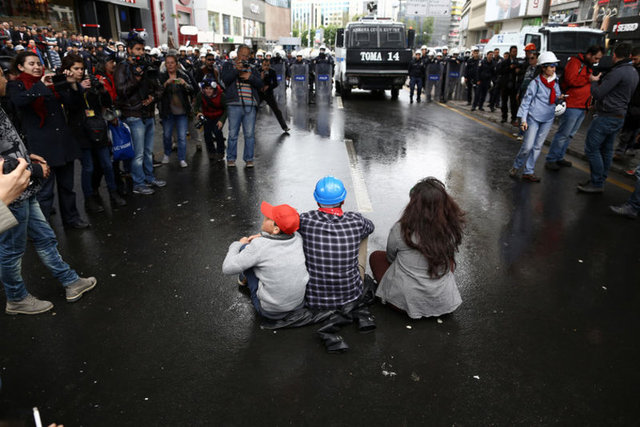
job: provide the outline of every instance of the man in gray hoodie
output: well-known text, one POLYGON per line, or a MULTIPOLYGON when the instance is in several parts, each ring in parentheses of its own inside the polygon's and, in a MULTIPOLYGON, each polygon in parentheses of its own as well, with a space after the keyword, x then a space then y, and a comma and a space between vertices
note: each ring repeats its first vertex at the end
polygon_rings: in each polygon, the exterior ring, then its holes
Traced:
POLYGON ((585 143, 585 154, 589 160, 591 176, 589 181, 578 185, 577 190, 584 193, 603 193, 604 186, 613 157, 614 143, 617 135, 623 125, 629 102, 639 80, 638 74, 630 60, 631 48, 630 44, 621 44, 615 47, 613 57, 614 65, 606 75, 590 76, 592 82, 591 93, 595 101, 596 113, 588 131, 585 143))

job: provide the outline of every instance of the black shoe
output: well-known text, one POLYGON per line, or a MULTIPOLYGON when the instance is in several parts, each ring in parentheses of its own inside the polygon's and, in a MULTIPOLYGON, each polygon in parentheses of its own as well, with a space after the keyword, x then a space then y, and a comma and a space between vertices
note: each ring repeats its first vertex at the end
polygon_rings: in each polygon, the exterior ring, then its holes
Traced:
POLYGON ((419 103, 421 102, 421 98, 419 97, 418 96, 416 100, 418 104, 419 103))
POLYGON ((472 106, 471 111, 476 111, 476 109, 477 108, 473 107, 472 106))
POLYGON ((546 162, 545 165, 545 169, 556 171, 560 169, 558 162, 546 162))
POLYGON ((127 202, 119 195, 117 191, 110 191, 110 197, 112 205, 112 207, 122 207, 127 205, 127 202))
POLYGON ((480 111, 483 111, 484 113, 485 109, 481 107, 477 109, 480 111))
POLYGON ((599 194, 603 193, 604 189, 605 188, 596 186, 589 182, 588 184, 584 185, 582 184, 577 186, 577 189, 579 192, 593 194, 599 194))
POLYGON ((501 119, 501 123, 506 123, 507 122, 507 118, 502 117, 504 118, 501 119))
POLYGON ((558 166, 567 167, 572 167, 572 162, 568 161, 564 159, 561 159, 556 162, 558 166))
POLYGON ((291 129, 288 127, 287 127, 283 129, 283 133, 287 134, 289 133, 291 129))
POLYGON ((85 207, 88 213, 99 213, 104 212, 105 209, 102 205, 101 201, 97 195, 93 195, 88 197, 85 201, 85 207))
POLYGON ((90 227, 90 224, 80 219, 81 220, 76 221, 76 222, 64 224, 66 228, 79 229, 85 229, 90 227))
POLYGON ((495 112, 495 108, 494 107, 490 107, 490 112, 494 113, 495 112))
POLYGON ((413 98, 410 98, 410 103, 413 103, 413 98))

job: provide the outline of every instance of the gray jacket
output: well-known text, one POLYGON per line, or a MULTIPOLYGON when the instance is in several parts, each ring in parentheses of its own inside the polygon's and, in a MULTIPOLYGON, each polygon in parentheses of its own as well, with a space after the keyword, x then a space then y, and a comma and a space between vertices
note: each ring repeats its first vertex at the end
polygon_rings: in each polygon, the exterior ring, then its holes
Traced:
POLYGON ((309 275, 306 268, 301 235, 296 232, 292 238, 286 240, 270 238, 263 233, 263 237, 254 239, 241 251, 243 245, 239 242, 233 242, 230 246, 222 266, 222 274, 238 274, 252 267, 259 281, 257 296, 263 309, 271 313, 281 313, 290 311, 295 309, 303 303, 309 275))
POLYGON ((639 78, 638 73, 630 61, 622 60, 615 64, 611 70, 598 82, 593 82, 591 88, 591 93, 596 103, 596 110, 598 115, 605 116, 617 116, 623 118, 626 114, 628 105, 638 83, 639 78))

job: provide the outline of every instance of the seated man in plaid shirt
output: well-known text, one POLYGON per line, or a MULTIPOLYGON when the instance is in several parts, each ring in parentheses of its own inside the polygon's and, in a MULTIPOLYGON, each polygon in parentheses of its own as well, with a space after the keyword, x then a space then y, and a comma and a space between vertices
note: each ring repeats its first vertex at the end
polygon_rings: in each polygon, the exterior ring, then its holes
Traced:
MULTIPOLYGON (((375 230, 373 223, 357 212, 343 212, 342 208, 346 195, 346 189, 339 179, 329 176, 318 181, 315 188, 314 197, 320 209, 301 214, 299 231, 303 238, 303 246, 307 267, 310 277, 306 290, 306 304, 310 309, 329 310, 337 309, 350 302, 357 300, 362 295, 363 289, 362 275, 359 269, 359 248, 362 241, 375 230)), ((364 257, 366 261, 366 247, 364 257)))

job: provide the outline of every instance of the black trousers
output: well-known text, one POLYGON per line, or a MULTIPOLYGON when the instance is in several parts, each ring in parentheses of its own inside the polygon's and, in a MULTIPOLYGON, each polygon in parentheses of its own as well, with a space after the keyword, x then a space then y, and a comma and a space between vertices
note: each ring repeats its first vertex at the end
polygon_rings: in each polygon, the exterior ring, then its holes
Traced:
POLYGON ((473 105, 473 108, 483 108, 487 93, 489 89, 489 82, 482 81, 480 84, 476 85, 475 90, 475 97, 473 105))
POLYGON ((474 86, 473 82, 469 81, 466 81, 467 93, 467 101, 470 105, 472 102, 472 97, 475 96, 474 91, 474 86))
POLYGON ((225 140, 223 135, 222 130, 217 127, 218 120, 207 120, 203 125, 205 143, 209 156, 210 156, 216 153, 219 154, 224 154, 225 150, 225 140), (216 143, 216 147, 214 149, 214 139, 216 143))
POLYGON ((272 91, 268 91, 260 93, 260 98, 268 104, 271 109, 274 113, 282 129, 286 130, 288 127, 283 115, 278 106, 272 91))
POLYGON ((58 193, 60 212, 63 224, 70 224, 75 223, 81 220, 76 204, 76 195, 73 189, 74 185, 74 160, 61 166, 51 167, 51 174, 44 182, 40 191, 37 195, 37 199, 40 204, 41 209, 45 217, 49 222, 54 200, 54 184, 57 187, 58 193))
POLYGON ((490 96, 489 104, 490 108, 495 108, 498 103, 499 103, 500 93, 500 89, 498 85, 494 83, 494 85, 490 90, 489 92, 490 96))
POLYGON ((517 112, 518 104, 517 106, 516 96, 517 92, 515 89, 511 89, 503 88, 501 94, 501 104, 502 119, 506 120, 508 116, 508 106, 511 110, 511 121, 515 121, 517 117, 517 112))

